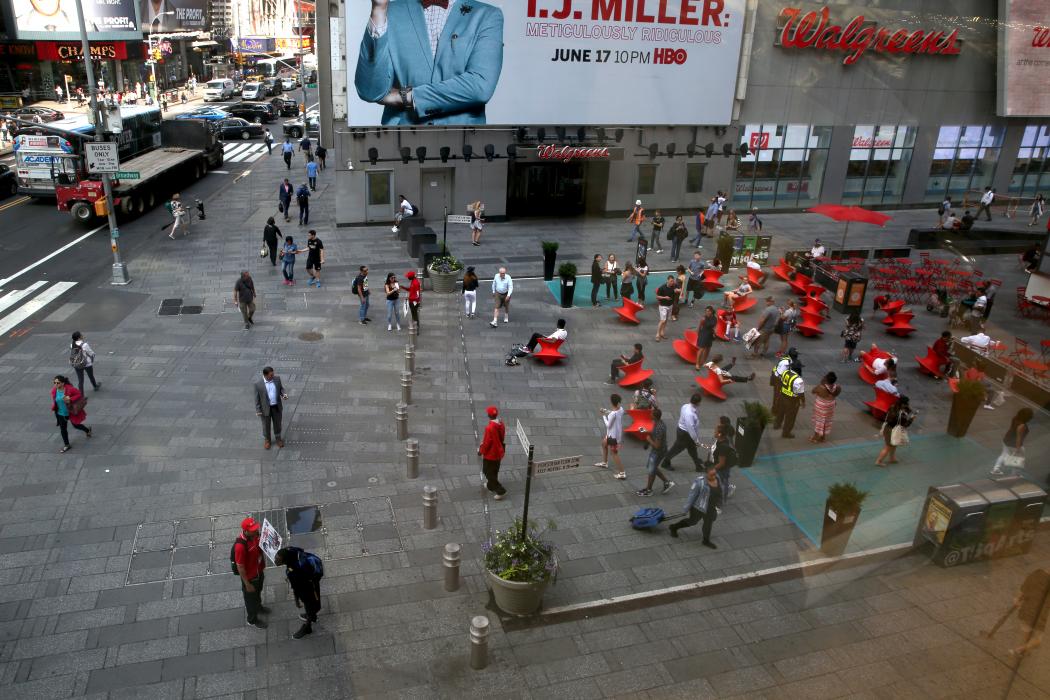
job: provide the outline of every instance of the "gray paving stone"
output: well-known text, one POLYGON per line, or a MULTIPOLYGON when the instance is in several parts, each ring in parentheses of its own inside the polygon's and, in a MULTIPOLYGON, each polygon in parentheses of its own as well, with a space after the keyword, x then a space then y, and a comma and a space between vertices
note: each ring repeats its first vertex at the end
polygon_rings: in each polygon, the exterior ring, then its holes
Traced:
POLYGON ((202 676, 206 674, 215 674, 234 670, 234 655, 231 649, 204 653, 179 656, 164 659, 161 676, 164 681, 191 676, 202 676))
POLYGON ((161 660, 141 663, 124 665, 118 667, 99 669, 91 671, 87 688, 87 693, 103 692, 132 686, 147 685, 161 681, 161 660))
POLYGON ((124 644, 164 638, 168 635, 169 627, 169 620, 164 618, 128 623, 117 626, 107 626, 100 629, 98 633, 97 643, 98 647, 118 646, 124 644))

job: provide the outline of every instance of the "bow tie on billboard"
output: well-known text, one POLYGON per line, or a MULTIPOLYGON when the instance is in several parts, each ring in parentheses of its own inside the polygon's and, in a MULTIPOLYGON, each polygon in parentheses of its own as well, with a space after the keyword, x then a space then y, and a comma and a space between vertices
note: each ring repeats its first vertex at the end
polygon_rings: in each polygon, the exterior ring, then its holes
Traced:
POLYGON ((449 0, 421 0, 421 4, 424 10, 435 5, 444 9, 448 9, 449 4, 449 0))

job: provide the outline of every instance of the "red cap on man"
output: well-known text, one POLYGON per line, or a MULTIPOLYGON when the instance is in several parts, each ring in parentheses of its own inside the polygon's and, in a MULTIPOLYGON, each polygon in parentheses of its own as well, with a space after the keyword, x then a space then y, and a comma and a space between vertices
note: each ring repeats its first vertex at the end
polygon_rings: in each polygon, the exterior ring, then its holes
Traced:
POLYGON ((244 533, 257 533, 260 529, 260 524, 251 517, 250 516, 241 521, 241 528, 244 533))
POLYGON ((485 409, 487 414, 490 419, 495 419, 498 415, 498 409, 494 406, 490 406, 485 409))

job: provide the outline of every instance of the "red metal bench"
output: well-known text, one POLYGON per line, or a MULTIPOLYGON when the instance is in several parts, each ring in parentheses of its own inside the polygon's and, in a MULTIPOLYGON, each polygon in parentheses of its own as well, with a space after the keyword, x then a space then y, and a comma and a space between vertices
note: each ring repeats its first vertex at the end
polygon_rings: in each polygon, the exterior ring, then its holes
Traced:
POLYGON ((806 275, 800 273, 796 273, 795 279, 789 281, 789 285, 794 293, 800 296, 806 295, 808 289, 813 283, 812 278, 806 275))
POLYGON ((886 328, 886 332, 899 337, 906 337, 917 330, 917 329, 910 325, 907 319, 894 317, 894 323, 886 328))
POLYGON ((679 357, 690 364, 695 365, 698 353, 698 347, 697 343, 698 335, 696 330, 686 330, 683 334, 684 339, 675 339, 672 344, 674 350, 679 357))
POLYGON ((618 384, 622 387, 627 387, 641 384, 644 380, 649 378, 654 374, 653 370, 642 368, 644 359, 637 362, 623 365, 620 369, 624 376, 619 380, 618 384))
POLYGON ((870 350, 865 352, 860 352, 861 364, 858 370, 858 374, 862 380, 871 385, 878 381, 878 377, 874 373, 871 366, 876 359, 888 359, 893 356, 889 353, 882 350, 873 344, 870 350))
POLYGON ((873 401, 865 401, 864 403, 869 409, 874 418, 879 420, 883 420, 889 410, 897 400, 896 396, 875 387, 875 397, 873 401))
POLYGON ((888 315, 894 314, 900 311, 904 306, 906 302, 903 300, 899 299, 884 303, 879 310, 884 312, 888 315))
POLYGON ((809 313, 818 315, 823 317, 828 307, 827 304, 817 297, 809 296, 801 308, 803 313, 809 313))
POLYGON ((927 346, 927 354, 923 357, 915 356, 920 371, 939 379, 943 378, 943 373, 941 368, 949 364, 950 360, 946 357, 935 353, 931 346, 927 346))
POLYGON ((621 321, 638 325, 641 321, 637 318, 637 314, 644 309, 643 305, 626 298, 622 299, 623 304, 619 307, 613 307, 613 309, 621 321))
POLYGON ((711 269, 704 269, 701 282, 706 292, 715 292, 723 288, 724 286, 720 281, 720 279, 724 274, 723 270, 711 269))
POLYGON ((721 340, 729 342, 730 340, 727 335, 728 327, 728 311, 725 309, 719 309, 716 313, 716 327, 715 336, 721 340))
POLYGON ((793 272, 792 268, 787 265, 786 261, 782 258, 780 258, 777 266, 773 267, 772 270, 775 275, 786 282, 791 282, 790 276, 793 272))
POLYGON ((906 323, 910 322, 914 318, 915 314, 909 310, 904 310, 889 315, 881 321, 885 326, 891 326, 895 324, 899 321, 906 323))
POLYGON ((806 337, 820 337, 824 332, 821 327, 822 323, 827 319, 822 315, 810 312, 804 310, 802 314, 802 321, 796 325, 795 330, 800 334, 806 337))
POLYGON ((531 353, 531 357, 549 366, 553 365, 567 358, 567 356, 558 351, 565 339, 560 339, 538 338, 537 343, 538 347, 531 353))
POLYGON ((735 312, 739 314, 741 313, 745 313, 756 305, 758 301, 753 292, 744 297, 737 298, 733 300, 733 307, 735 312))
POLYGON ((640 440, 646 440, 647 434, 652 432, 654 423, 653 414, 653 409, 626 409, 626 415, 632 419, 632 423, 628 427, 624 428, 624 433, 640 440))
POLYGON ((762 274, 760 270, 748 267, 747 272, 748 280, 752 287, 756 289, 762 289, 764 286, 762 282, 762 274))
POLYGON ((726 400, 727 397, 722 388, 722 383, 714 371, 708 370, 705 376, 696 376, 695 381, 703 390, 703 391, 711 396, 720 400, 726 400))

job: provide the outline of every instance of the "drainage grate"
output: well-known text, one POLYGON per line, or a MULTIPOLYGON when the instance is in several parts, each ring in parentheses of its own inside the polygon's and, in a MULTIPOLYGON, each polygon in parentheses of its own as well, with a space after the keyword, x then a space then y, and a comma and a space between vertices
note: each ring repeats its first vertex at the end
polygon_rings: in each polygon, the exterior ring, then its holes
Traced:
POLYGON ((193 306, 181 306, 181 313, 184 315, 194 315, 201 314, 204 306, 195 305, 193 306))
POLYGON ((305 332, 298 335, 299 339, 308 342, 316 342, 322 340, 324 337, 322 333, 316 332, 305 332))
POLYGON ((159 309, 158 314, 160 316, 174 316, 179 315, 180 309, 182 307, 163 307, 163 306, 159 309))

